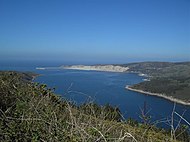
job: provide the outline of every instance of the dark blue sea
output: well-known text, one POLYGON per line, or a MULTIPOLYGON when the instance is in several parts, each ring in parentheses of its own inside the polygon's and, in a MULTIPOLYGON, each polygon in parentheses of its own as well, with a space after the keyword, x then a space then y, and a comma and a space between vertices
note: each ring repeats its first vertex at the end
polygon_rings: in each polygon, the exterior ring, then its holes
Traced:
MULTIPOLYGON (((78 104, 91 101, 95 102, 101 105, 109 103, 113 106, 119 107, 122 113, 125 118, 132 118, 141 121, 140 116, 141 112, 141 108, 143 109, 144 104, 146 103, 146 108, 148 113, 151 117, 151 123, 155 122, 158 120, 164 120, 164 122, 157 124, 162 127, 167 127, 167 122, 165 120, 170 118, 174 104, 174 103, 165 99, 153 96, 150 96, 135 92, 130 91, 125 89, 125 86, 135 84, 143 81, 144 77, 138 76, 138 74, 130 73, 121 73, 105 72, 91 71, 69 70, 36 70, 36 67, 60 66, 60 63, 55 64, 51 63, 29 63, 18 64, 2 63, 0 61, 0 69, 3 70, 31 71, 41 74, 35 80, 35 82, 45 83, 51 88, 55 88, 55 93, 64 97, 78 104)), ((190 122, 190 107, 178 104, 177 103, 175 111, 180 114, 184 113, 183 117, 190 122)), ((176 114, 175 119, 179 120, 179 118, 176 114)), ((183 120, 180 122, 185 123, 183 120)))

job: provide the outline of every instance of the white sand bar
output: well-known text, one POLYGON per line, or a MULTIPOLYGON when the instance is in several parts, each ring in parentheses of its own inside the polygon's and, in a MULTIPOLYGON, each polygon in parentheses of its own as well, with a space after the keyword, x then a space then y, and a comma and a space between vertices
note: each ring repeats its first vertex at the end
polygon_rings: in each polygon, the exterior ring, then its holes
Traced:
POLYGON ((90 66, 80 65, 74 65, 70 66, 61 66, 65 69, 69 69, 80 70, 90 70, 101 71, 116 72, 125 72, 129 69, 128 67, 124 67, 115 65, 94 65, 90 66))

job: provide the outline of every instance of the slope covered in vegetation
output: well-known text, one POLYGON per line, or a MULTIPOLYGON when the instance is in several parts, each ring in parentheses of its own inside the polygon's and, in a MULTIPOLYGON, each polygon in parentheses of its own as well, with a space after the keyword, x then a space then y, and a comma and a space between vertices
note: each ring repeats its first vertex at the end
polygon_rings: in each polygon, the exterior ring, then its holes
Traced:
POLYGON ((180 62, 176 63, 164 62, 144 62, 140 63, 133 63, 125 65, 129 67, 129 71, 134 72, 143 73, 148 75, 150 79, 150 81, 143 82, 132 86, 130 87, 132 88, 141 90, 154 93, 159 93, 174 97, 175 98, 188 102, 190 102, 190 62, 180 62))
MULTIPOLYGON (((119 109, 111 107, 110 105, 100 106, 92 103, 76 106, 72 103, 54 94, 52 90, 47 88, 47 86, 43 84, 39 84, 30 82, 32 78, 29 74, 14 72, 0 72, 0 141, 62 141, 66 142, 95 141, 99 142, 102 141, 108 142, 109 141, 123 141, 128 142, 134 141, 147 142, 152 141, 157 142, 170 141, 174 140, 168 131, 163 130, 150 125, 143 125, 132 120, 122 121, 119 109)), ((176 131, 177 137, 177 141, 188 141, 189 137, 186 131, 176 131)))

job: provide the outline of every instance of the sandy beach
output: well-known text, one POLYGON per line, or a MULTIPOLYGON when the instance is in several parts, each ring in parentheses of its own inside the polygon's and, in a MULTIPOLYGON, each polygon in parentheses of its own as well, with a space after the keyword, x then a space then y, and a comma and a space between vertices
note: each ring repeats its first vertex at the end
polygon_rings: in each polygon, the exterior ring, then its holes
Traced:
POLYGON ((127 85, 125 88, 128 90, 138 92, 140 93, 149 95, 154 96, 160 97, 166 99, 170 101, 175 102, 179 104, 186 105, 190 106, 190 102, 186 102, 182 100, 174 98, 171 96, 167 96, 163 94, 155 93, 148 92, 141 90, 130 88, 131 87, 127 85))
POLYGON ((95 65, 91 66, 79 65, 74 65, 72 66, 62 66, 63 69, 67 69, 80 70, 89 70, 100 71, 115 72, 125 72, 130 68, 126 67, 111 65, 95 65))

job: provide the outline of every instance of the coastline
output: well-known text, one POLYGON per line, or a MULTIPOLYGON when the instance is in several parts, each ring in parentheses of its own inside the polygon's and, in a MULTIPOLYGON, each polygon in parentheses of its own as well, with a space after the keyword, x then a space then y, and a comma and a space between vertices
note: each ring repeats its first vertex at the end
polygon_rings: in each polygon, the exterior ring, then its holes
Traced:
POLYGON ((33 82, 36 78, 40 76, 40 74, 35 74, 37 75, 32 75, 32 77, 31 81, 33 82))
POLYGON ((153 93, 141 90, 137 89, 134 89, 127 85, 125 88, 128 90, 141 93, 144 94, 152 96, 154 96, 166 99, 172 102, 173 102, 184 105, 189 106, 190 106, 190 102, 186 102, 182 100, 174 98, 171 96, 167 96, 163 94, 155 93, 153 93))
POLYGON ((63 69, 67 69, 82 70, 87 70, 91 71, 90 70, 94 71, 98 71, 113 72, 125 72, 129 69, 128 67, 124 67, 112 65, 96 65, 90 66, 78 65, 74 65, 72 66, 63 66, 63 69))
POLYGON ((97 71, 110 72, 122 72, 120 73, 127 72, 129 68, 130 67, 124 67, 116 65, 94 65, 90 66, 84 65, 71 65, 73 66, 68 66, 52 67, 36 67, 37 70, 53 69, 64 69, 79 70, 93 71, 97 71))

